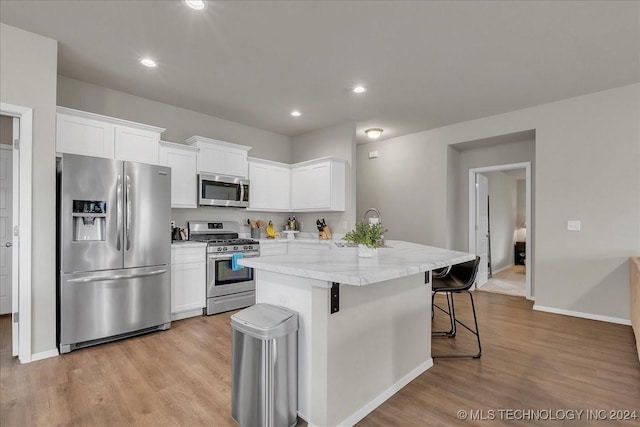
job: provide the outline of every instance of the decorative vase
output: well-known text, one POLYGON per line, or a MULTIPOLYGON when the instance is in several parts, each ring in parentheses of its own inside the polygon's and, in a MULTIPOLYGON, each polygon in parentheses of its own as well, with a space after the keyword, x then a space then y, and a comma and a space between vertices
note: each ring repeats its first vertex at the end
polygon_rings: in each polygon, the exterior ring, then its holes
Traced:
POLYGON ((358 253, 359 257, 368 258, 374 257, 377 253, 377 248, 371 247, 362 244, 358 244, 358 253))

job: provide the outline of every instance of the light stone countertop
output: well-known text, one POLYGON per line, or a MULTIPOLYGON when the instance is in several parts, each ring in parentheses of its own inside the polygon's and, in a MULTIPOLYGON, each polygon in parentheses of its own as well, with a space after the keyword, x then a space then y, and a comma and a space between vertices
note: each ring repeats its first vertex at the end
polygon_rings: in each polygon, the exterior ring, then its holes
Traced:
POLYGON ((206 247, 207 243, 206 242, 202 242, 185 240, 178 240, 172 242, 172 247, 177 247, 175 248, 184 247, 206 247))
POLYGON ((358 249, 353 247, 338 248, 333 245, 329 251, 320 251, 311 254, 277 255, 267 257, 245 258, 238 261, 242 265, 256 269, 331 282, 359 286, 367 285, 383 281, 416 274, 475 259, 475 254, 460 252, 402 241, 386 241, 387 247, 378 249, 378 256, 371 258, 362 258, 358 256, 358 249))

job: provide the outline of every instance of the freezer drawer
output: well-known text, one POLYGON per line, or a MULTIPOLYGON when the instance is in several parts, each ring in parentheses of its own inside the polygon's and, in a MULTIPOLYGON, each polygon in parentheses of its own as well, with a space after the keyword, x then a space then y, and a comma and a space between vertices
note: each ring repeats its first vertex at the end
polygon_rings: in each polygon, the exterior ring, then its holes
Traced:
POLYGON ((60 352, 66 352, 89 341, 99 340, 163 325, 170 323, 170 268, 167 264, 153 267, 125 269, 73 274, 62 274, 60 278, 60 352))

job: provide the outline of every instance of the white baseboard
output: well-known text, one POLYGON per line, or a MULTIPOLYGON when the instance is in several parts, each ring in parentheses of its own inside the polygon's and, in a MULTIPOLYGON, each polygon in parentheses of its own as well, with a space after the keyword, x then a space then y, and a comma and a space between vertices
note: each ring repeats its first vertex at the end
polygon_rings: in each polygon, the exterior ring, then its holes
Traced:
POLYGON ((547 312, 551 313, 564 315, 581 318, 606 322, 625 325, 631 325, 630 319, 618 318, 587 313, 574 311, 542 306, 535 304, 534 303, 533 310, 547 312))
POLYGON ((421 364, 376 397, 350 416, 337 425, 340 427, 349 427, 353 426, 364 418, 379 406, 405 386, 424 372, 433 366, 433 359, 431 358, 421 364))
POLYGON ((31 362, 32 362, 53 357, 55 357, 59 356, 59 353, 57 348, 50 350, 46 351, 32 354, 31 358, 31 362))
POLYGON ((203 315, 203 310, 204 309, 200 308, 198 309, 190 310, 182 312, 171 314, 171 321, 175 321, 184 319, 192 317, 201 316, 203 315))

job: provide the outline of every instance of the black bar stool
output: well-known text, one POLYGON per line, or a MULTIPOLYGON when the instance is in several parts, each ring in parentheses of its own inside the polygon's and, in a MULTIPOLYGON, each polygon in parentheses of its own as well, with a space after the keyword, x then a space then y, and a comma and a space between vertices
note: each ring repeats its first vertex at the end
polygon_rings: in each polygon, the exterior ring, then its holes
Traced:
POLYGON ((437 275, 432 273, 433 278, 432 285, 432 319, 434 315, 433 310, 434 307, 449 315, 450 323, 451 327, 449 331, 433 331, 431 336, 435 337, 454 338, 457 331, 456 324, 460 325, 476 336, 478 348, 478 353, 472 354, 432 355, 433 358, 481 358, 481 346, 478 326, 473 295, 469 290, 474 283, 476 278, 480 257, 476 256, 475 260, 454 265, 447 271, 439 271, 437 275), (453 294, 464 292, 468 294, 470 298, 475 326, 475 331, 457 319, 455 315, 454 299, 453 294), (445 292, 447 300, 447 310, 435 305, 434 299, 437 292, 445 292))

